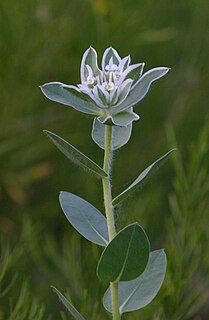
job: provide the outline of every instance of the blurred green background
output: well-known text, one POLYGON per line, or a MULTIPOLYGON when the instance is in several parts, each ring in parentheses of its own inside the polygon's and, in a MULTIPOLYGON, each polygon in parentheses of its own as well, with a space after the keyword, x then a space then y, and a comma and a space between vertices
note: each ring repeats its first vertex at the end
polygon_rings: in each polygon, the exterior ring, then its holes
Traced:
POLYGON ((137 221, 147 230, 153 249, 164 247, 168 256, 168 268, 165 282, 159 294, 149 306, 135 313, 125 315, 123 319, 136 320, 207 320, 209 311, 209 256, 208 243, 209 165, 208 68, 209 46, 209 6, 207 0, 162 1, 112 0, 30 0, 26 1, 0 0, 0 183, 0 238, 1 242, 0 271, 0 320, 23 320, 70 319, 50 288, 51 283, 66 294, 89 320, 109 319, 109 315, 102 307, 101 300, 106 287, 96 279, 95 270, 101 250, 80 237, 67 221, 58 205, 58 192, 63 190, 78 194, 103 211, 101 182, 89 176, 66 159, 42 133, 42 129, 49 129, 65 138, 101 165, 104 153, 91 139, 92 119, 77 112, 71 108, 51 102, 41 94, 38 85, 51 81, 59 81, 70 84, 80 83, 79 71, 82 54, 91 45, 97 50, 100 58, 106 47, 113 46, 123 56, 130 54, 134 63, 146 62, 145 70, 158 66, 168 66, 172 68, 167 76, 154 84, 148 94, 136 109, 142 118, 134 124, 132 138, 127 145, 115 153, 113 173, 113 190, 114 196, 126 187, 145 167, 175 145, 179 149, 147 184, 120 210, 118 223, 121 228, 128 222, 137 221))

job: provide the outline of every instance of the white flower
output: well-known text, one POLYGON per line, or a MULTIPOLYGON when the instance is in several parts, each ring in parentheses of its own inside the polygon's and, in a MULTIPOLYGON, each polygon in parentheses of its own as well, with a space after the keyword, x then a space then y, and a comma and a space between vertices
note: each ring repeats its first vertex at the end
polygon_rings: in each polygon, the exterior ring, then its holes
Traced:
MULTIPOLYGON (((83 93, 88 95, 100 108, 104 109, 108 109, 117 105, 125 100, 131 88, 134 83, 141 75, 145 63, 141 63, 130 66, 130 56, 121 59, 117 52, 113 48, 109 48, 105 50, 102 60, 102 70, 99 69, 97 63, 97 54, 95 50, 90 47, 84 54, 82 59, 81 66, 81 84, 78 85, 79 91, 83 93)), ((107 115, 109 110, 106 110, 107 115)), ((135 118, 139 118, 137 115, 135 118)))
POLYGON ((101 123, 121 126, 125 126, 140 118, 137 114, 133 112, 133 106, 141 100, 145 96, 149 89, 152 82, 165 75, 170 69, 165 67, 151 69, 142 76, 144 63, 131 64, 130 56, 121 58, 115 49, 111 47, 106 49, 102 58, 101 70, 98 66, 96 50, 91 47, 83 54, 80 71, 81 83, 76 86, 62 84, 64 83, 54 82, 43 85, 41 88, 44 94, 50 99, 64 104, 69 105, 82 112, 91 114, 98 118, 101 123))

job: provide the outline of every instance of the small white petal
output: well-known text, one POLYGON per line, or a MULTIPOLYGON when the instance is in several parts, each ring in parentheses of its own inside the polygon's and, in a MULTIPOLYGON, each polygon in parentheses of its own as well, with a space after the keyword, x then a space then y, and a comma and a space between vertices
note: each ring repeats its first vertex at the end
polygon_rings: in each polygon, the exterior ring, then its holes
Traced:
POLYGON ((109 82, 105 87, 105 88, 107 91, 111 91, 114 90, 115 86, 113 82, 109 82))
POLYGON ((91 90, 87 85, 83 84, 79 84, 78 87, 80 91, 88 95, 91 94, 91 90))
POLYGON ((91 78, 93 78, 94 77, 92 68, 88 65, 85 65, 85 69, 86 68, 88 72, 88 76, 91 78))
POLYGON ((79 92, 80 92, 80 89, 77 87, 73 85, 69 85, 61 83, 62 87, 64 88, 73 89, 79 92))

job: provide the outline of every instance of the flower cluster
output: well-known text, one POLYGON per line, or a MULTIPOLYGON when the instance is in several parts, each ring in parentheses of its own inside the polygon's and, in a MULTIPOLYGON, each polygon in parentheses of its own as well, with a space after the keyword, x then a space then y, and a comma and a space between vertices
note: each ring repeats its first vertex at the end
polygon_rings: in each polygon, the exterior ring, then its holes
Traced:
MULTIPOLYGON (((91 48, 87 51, 86 51, 83 57, 81 67, 81 80, 82 84, 78 85, 79 90, 84 93, 88 95, 99 107, 103 109, 112 107, 117 105, 125 100, 134 82, 133 76, 131 76, 131 72, 135 72, 136 78, 139 78, 142 72, 144 64, 142 63, 137 64, 130 66, 130 56, 121 59, 118 54, 114 49, 106 49, 103 56, 102 63, 102 71, 98 68, 96 59, 95 58, 94 65, 90 65, 86 64, 86 57, 88 54, 89 50, 93 50, 95 50, 91 48)), ((96 57, 96 52, 94 51, 95 57, 96 57)))
POLYGON ((81 83, 76 86, 72 85, 68 85, 58 82, 53 82, 45 84, 41 88, 44 94, 50 99, 71 106, 79 111, 94 115, 102 124, 110 124, 120 126, 126 126, 140 118, 137 114, 133 112, 133 106, 139 102, 144 97, 148 91, 152 82, 162 77, 168 72, 169 68, 163 67, 154 68, 143 74, 144 63, 131 64, 131 58, 128 56, 121 58, 115 49, 111 47, 106 49, 102 58, 102 68, 99 70, 97 59, 97 52, 91 47, 85 51, 82 59, 80 72, 81 76, 81 83))

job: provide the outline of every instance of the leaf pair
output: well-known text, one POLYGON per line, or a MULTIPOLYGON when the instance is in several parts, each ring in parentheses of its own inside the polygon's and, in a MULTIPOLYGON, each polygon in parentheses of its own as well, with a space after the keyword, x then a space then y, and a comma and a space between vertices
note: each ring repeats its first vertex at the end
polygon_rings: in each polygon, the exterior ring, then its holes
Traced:
MULTIPOLYGON (((161 287, 165 276, 166 270, 167 259, 164 250, 158 250, 151 252, 147 266, 143 273, 137 278, 133 280, 129 281, 121 281, 118 286, 119 308, 120 314, 140 309, 144 307, 150 303, 154 299, 161 287)), ((52 286, 54 292, 56 293, 63 304, 74 318, 74 319, 79 320, 86 320, 78 311, 56 288, 52 286)), ((112 313, 111 291, 110 286, 105 293, 103 299, 103 304, 106 310, 112 313)))
MULTIPOLYGON (((95 175, 99 178, 108 177, 107 173, 98 165, 92 160, 86 156, 81 152, 69 143, 62 138, 55 134, 49 131, 45 130, 44 131, 47 135, 62 153, 69 159, 95 175)), ((169 157, 172 152, 177 149, 172 149, 153 163, 146 168, 129 187, 113 199, 112 203, 114 207, 125 200, 129 195, 142 186, 154 171, 156 169, 169 157)), ((128 127, 113 127, 112 134, 112 150, 115 150, 121 147, 127 143, 131 135, 132 126, 131 123, 128 127)), ((105 130, 105 125, 101 124, 96 118, 93 124, 92 137, 95 142, 104 150, 105 130)))
MULTIPOLYGON (((119 308, 120 314, 140 309, 146 306, 152 301, 159 291, 164 279, 166 271, 166 255, 164 250, 157 250, 150 253, 149 261, 145 270, 139 277, 133 280, 129 281, 123 281, 119 282, 118 288, 119 292, 119 308)), ((103 303, 104 307, 110 312, 112 312, 111 293, 110 286, 104 294, 103 303)))
POLYGON ((149 256, 149 242, 145 232, 137 223, 128 226, 118 233, 110 243, 108 237, 107 221, 100 211, 83 199, 77 196, 67 192, 61 192, 59 199, 63 211, 68 220, 80 234, 90 241, 98 245, 106 247, 102 254, 98 264, 97 273, 100 279, 110 282, 122 280, 130 280, 135 278, 143 272, 147 264, 149 256))

